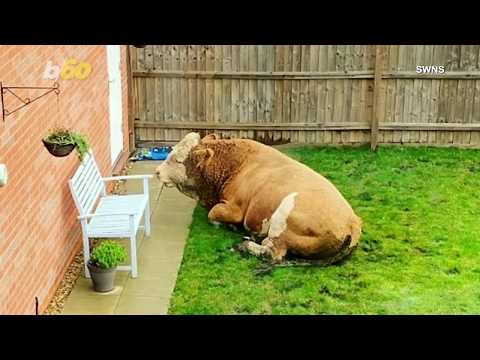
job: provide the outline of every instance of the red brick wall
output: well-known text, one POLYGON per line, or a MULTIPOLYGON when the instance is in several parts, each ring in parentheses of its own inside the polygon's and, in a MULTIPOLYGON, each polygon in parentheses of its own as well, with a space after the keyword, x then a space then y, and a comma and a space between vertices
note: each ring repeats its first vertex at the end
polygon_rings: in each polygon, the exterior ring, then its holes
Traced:
MULTIPOLYGON (((76 211, 67 182, 80 164, 75 152, 64 158, 55 158, 47 152, 41 141, 49 129, 58 126, 66 126, 87 136, 97 159, 101 172, 106 176, 111 174, 107 60, 105 46, 0 46, 0 80, 6 86, 50 86, 54 81, 42 79, 48 61, 61 65, 69 58, 90 63, 93 70, 87 79, 58 80, 61 91, 57 99, 55 94, 49 94, 6 118, 4 123, 0 120, 0 162, 7 165, 9 177, 8 185, 0 188, 0 314, 35 314, 35 296, 39 297, 40 313, 46 308, 75 253, 81 246, 81 233, 76 211)), ((122 48, 124 142, 128 147, 128 135, 125 48, 122 48)), ((5 106, 11 109, 17 104, 11 95, 5 94, 5 106)))

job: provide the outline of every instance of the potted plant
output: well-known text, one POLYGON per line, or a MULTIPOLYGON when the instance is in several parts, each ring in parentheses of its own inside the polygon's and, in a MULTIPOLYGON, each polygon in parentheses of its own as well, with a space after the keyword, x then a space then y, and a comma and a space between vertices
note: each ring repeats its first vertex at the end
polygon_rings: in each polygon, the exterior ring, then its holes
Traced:
POLYGON ((118 243, 112 240, 105 240, 95 247, 87 264, 93 283, 95 291, 100 292, 107 292, 113 290, 117 266, 126 260, 127 253, 124 247, 118 243))
POLYGON ((62 128, 57 128, 50 131, 49 135, 42 140, 44 145, 49 152, 53 155, 57 157, 63 157, 68 155, 75 149, 77 150, 78 156, 81 162, 83 159, 84 155, 88 152, 89 146, 88 142, 84 135, 62 128))

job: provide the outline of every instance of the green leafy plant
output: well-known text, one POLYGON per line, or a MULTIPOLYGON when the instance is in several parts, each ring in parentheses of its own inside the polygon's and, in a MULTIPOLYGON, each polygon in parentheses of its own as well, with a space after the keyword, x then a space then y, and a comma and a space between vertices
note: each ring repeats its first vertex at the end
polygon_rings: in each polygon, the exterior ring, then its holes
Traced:
POLYGON ((126 260, 127 253, 124 247, 118 243, 112 240, 105 240, 95 247, 91 254, 90 261, 91 264, 100 268, 106 269, 110 269, 120 264, 126 260))
POLYGON ((67 129, 63 128, 57 128, 53 129, 45 139, 47 142, 60 145, 75 145, 76 151, 81 162, 88 151, 90 146, 85 136, 79 133, 73 132, 67 129))

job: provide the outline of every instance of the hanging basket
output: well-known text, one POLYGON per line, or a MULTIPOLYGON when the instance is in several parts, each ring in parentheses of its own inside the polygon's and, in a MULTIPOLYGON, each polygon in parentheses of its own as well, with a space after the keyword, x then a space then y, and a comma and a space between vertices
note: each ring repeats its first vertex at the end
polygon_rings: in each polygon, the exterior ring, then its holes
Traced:
POLYGON ((45 147, 49 152, 51 154, 56 157, 64 157, 69 155, 75 148, 75 144, 68 144, 62 145, 55 143, 51 143, 47 141, 44 139, 42 139, 43 143, 45 147))

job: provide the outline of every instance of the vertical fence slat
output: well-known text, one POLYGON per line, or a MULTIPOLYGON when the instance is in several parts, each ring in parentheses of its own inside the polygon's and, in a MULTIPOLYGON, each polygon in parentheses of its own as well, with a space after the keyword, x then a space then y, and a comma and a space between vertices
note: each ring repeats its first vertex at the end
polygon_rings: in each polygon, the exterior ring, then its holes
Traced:
MULTIPOLYGON (((179 92, 180 96, 179 100, 180 104, 179 108, 180 116, 180 121, 184 122, 188 122, 189 113, 188 109, 189 105, 189 88, 188 79, 182 78, 179 81, 180 90, 179 92)), ((188 70, 188 61, 187 56, 188 48, 187 50, 188 45, 179 45, 179 69, 184 72, 188 70)))
MULTIPOLYGON (((214 87, 214 95, 213 99, 214 105, 214 123, 218 123, 222 122, 222 100, 223 96, 222 81, 221 79, 213 79, 214 87)), ((223 45, 214 45, 214 72, 221 72, 223 67, 222 57, 223 57, 223 45)))
MULTIPOLYGON (((271 79, 266 81, 267 91, 266 90, 267 98, 267 108, 266 119, 267 123, 271 123, 273 120, 273 116, 275 105, 274 95, 275 91, 275 81, 271 79)), ((276 56, 275 49, 275 45, 267 45, 267 71, 273 71, 275 66, 276 56)))
MULTIPOLYGON (((279 80, 274 80, 274 95, 275 103, 274 110, 272 116, 272 123, 282 123, 283 119, 284 89, 285 81, 279 80)), ((274 48, 275 53, 275 57, 274 70, 278 72, 284 71, 285 47, 281 45, 275 45, 274 48)))
MULTIPOLYGON (((177 122, 181 121, 181 99, 180 78, 173 78, 172 104, 173 118, 173 122, 177 122)), ((180 71, 180 53, 179 55, 181 45, 173 45, 171 48, 171 60, 172 70, 176 71, 180 71)))
MULTIPOLYGON (((206 116, 206 100, 205 96, 206 86, 206 81, 203 79, 197 79, 197 85, 196 83, 197 93, 197 108, 199 121, 203 123, 207 121, 206 116)), ((206 71, 206 47, 203 45, 197 45, 197 71, 206 71)))
MULTIPOLYGON (((316 82, 317 85, 316 90, 317 94, 316 119, 316 123, 321 124, 325 123, 325 99, 326 81, 322 79, 316 82)), ((328 64, 328 48, 324 45, 320 45, 318 49, 318 64, 316 70, 320 72, 325 71, 328 64)), ((317 132, 316 141, 323 140, 324 136, 323 132, 317 132)))
MULTIPOLYGON (((240 80, 233 78, 231 88, 231 123, 239 123, 240 98, 240 80)), ((231 53, 232 59, 231 63, 232 71, 239 72, 240 52, 240 47, 233 45, 231 48, 231 53)))
MULTIPOLYGON (((249 102, 248 93, 248 80, 243 79, 239 81, 240 96, 239 119, 241 123, 247 123, 249 118, 248 111, 249 105, 248 100, 249 102)), ((240 71, 248 71, 248 46, 241 45, 240 48, 240 71)))
MULTIPOLYGON (((284 123, 288 123, 291 122, 291 100, 292 80, 284 80, 283 95, 283 116, 282 118, 284 123)), ((292 58, 293 46, 287 44, 284 48, 284 72, 292 71, 293 67, 292 66, 292 58)))
MULTIPOLYGON (((231 104, 232 96, 232 79, 221 79, 222 87, 222 122, 227 123, 232 123, 232 102, 231 104)), ((225 45, 222 47, 223 53, 223 71, 230 72, 232 71, 232 56, 231 45, 225 45)))
MULTIPOLYGON (((206 123, 215 123, 214 112, 214 98, 215 94, 214 89, 214 80, 206 79, 205 95, 206 109, 206 123)), ((213 45, 206 45, 206 71, 213 71, 215 68, 214 56, 215 54, 213 45)))
MULTIPOLYGON (((300 117, 300 80, 292 80, 291 101, 291 122, 296 123, 301 122, 300 117)), ((292 71, 298 72, 301 71, 301 45, 293 45, 292 54, 292 71)))
MULTIPOLYGON (((196 85, 197 79, 188 79, 188 92, 189 96, 188 103, 188 117, 185 121, 189 121, 198 117, 197 102, 197 96, 196 85)), ((197 55, 196 46, 192 45, 187 45, 187 57, 188 61, 187 70, 190 71, 197 71, 197 66, 198 60, 197 55)))
POLYGON ((379 45, 376 48, 375 64, 374 85, 374 94, 373 113, 371 125, 371 149, 374 150, 377 148, 378 140, 378 132, 379 122, 382 116, 382 112, 381 111, 384 99, 384 95, 382 77, 382 73, 384 70, 383 63, 384 65, 385 50, 383 46, 379 45))
MULTIPOLYGON (((331 80, 327 79, 326 82, 326 90, 325 97, 326 95, 325 103, 326 101, 325 108, 326 106, 325 123, 329 123, 333 122, 334 104, 334 96, 335 96, 333 87, 335 80, 331 80)), ((336 52, 336 45, 330 46, 330 44, 327 48, 328 54, 327 63, 326 67, 327 71, 334 71, 336 66, 336 60, 335 62, 336 52)))
MULTIPOLYGON (((257 114, 257 123, 266 123, 265 114, 265 81, 262 79, 255 80, 256 93, 255 110, 257 114)), ((266 71, 266 50, 264 46, 259 46, 255 46, 256 50, 257 64, 257 71, 262 72, 266 71)))
MULTIPOLYGON (((308 102, 308 80, 300 80, 299 88, 299 117, 298 122, 308 122, 308 109, 309 111, 308 102)), ((310 72, 310 46, 306 45, 302 45, 300 48, 301 53, 300 68, 301 72, 310 72)))
MULTIPOLYGON (((172 102, 173 90, 172 85, 174 80, 170 78, 164 78, 164 99, 166 112, 165 121, 173 122, 173 107, 172 102)), ((166 45, 163 47, 164 59, 164 66, 166 71, 172 70, 172 62, 171 49, 171 45, 166 45)))

